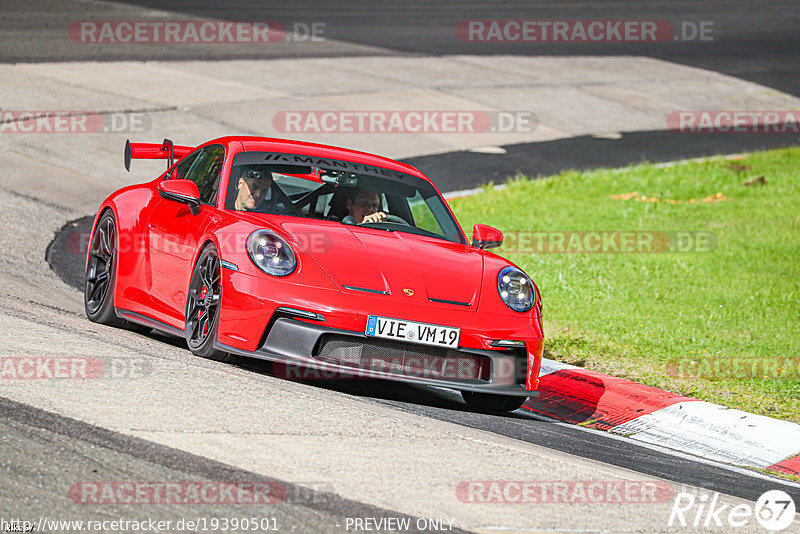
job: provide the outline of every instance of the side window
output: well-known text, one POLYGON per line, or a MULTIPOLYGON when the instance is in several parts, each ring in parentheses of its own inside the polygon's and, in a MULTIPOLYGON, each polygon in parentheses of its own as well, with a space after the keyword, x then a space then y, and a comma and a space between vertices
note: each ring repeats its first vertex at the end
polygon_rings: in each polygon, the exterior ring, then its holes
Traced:
POLYGON ((200 153, 200 151, 190 154, 180 161, 174 169, 170 175, 170 179, 185 179, 188 172, 194 162, 197 158, 200 153))
POLYGON ((191 166, 186 173, 180 175, 181 178, 192 180, 197 184, 200 194, 200 201, 213 206, 216 202, 224 156, 224 147, 217 145, 213 145, 203 149, 191 164, 191 166))

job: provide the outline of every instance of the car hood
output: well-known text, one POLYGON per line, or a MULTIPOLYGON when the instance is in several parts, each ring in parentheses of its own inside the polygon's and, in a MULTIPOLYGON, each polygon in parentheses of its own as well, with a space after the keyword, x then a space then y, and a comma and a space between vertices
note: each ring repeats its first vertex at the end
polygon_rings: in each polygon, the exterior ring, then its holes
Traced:
POLYGON ((293 245, 301 255, 312 259, 346 292, 382 292, 402 300, 414 299, 421 303, 460 304, 476 310, 483 277, 483 256, 480 251, 467 245, 398 231, 390 231, 331 223, 308 222, 293 220, 281 222, 279 226, 293 241, 293 245))

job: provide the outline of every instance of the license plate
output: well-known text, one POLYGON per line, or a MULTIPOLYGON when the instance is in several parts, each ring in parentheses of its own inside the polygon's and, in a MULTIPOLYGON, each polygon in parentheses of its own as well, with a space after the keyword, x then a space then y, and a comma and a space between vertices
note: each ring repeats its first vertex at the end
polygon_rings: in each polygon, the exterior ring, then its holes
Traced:
POLYGON ((460 328, 429 324, 371 315, 368 318, 365 334, 369 336, 443 347, 457 348, 460 335, 460 328))

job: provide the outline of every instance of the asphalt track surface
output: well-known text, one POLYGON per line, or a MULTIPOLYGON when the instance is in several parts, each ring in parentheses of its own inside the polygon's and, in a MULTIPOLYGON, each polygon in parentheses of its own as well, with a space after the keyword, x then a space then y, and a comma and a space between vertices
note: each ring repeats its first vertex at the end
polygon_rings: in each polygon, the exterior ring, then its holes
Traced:
MULTIPOLYGON (((687 455, 677 455, 673 452, 644 447, 610 434, 550 420, 530 413, 522 409, 508 415, 480 414, 467 409, 458 393, 442 389, 375 380, 305 380, 306 384, 365 398, 419 415, 468 427, 487 431, 545 447, 629 469, 648 475, 661 477, 677 483, 701 487, 754 501, 765 491, 779 487, 794 497, 800 500, 800 486, 781 482, 774 478, 698 460, 687 455)), ((87 217, 70 223, 58 234, 47 251, 48 262, 57 274, 67 283, 80 290, 83 286, 83 273, 82 256, 67 250, 68 237, 74 232, 91 232, 92 218, 87 217)), ((236 365, 253 372, 273 376, 270 362, 240 358, 236 365)), ((182 347, 186 344, 181 340, 152 333, 148 335, 182 347)))
MULTIPOLYGON (((364 47, 358 50, 334 44, 326 48, 268 50, 254 57, 329 56, 363 54, 516 54, 571 55, 638 54, 711 69, 800 96, 798 2, 555 2, 513 7, 497 2, 431 4, 423 6, 393 2, 371 2, 368 10, 361 3, 308 2, 296 7, 267 2, 240 2, 222 7, 206 1, 169 2, 168 9, 195 16, 231 20, 325 21, 327 37, 364 47), (598 45, 462 43, 453 38, 456 23, 469 19, 508 19, 548 18, 663 19, 676 22, 712 20, 719 31, 715 41, 643 45, 607 43, 598 45)), ((442 390, 371 381, 339 381, 314 385, 436 419, 483 430, 663 478, 753 500, 768 489, 782 488, 800 502, 798 486, 757 474, 629 443, 624 439, 535 417, 522 411, 504 416, 469 413, 457 396, 442 390)), ((522 171, 536 176, 566 169, 621 165, 642 160, 660 161, 796 144, 797 136, 764 135, 734 136, 675 135, 664 132, 640 132, 614 140, 589 137, 506 147, 506 155, 459 153, 410 159, 411 163, 440 178, 443 191, 462 189, 522 171)), ((85 463, 125 464, 130 480, 165 469, 207 479, 259 479, 255 475, 219 463, 5 400, 0 403, 3 425, 3 463, 12 487, 0 498, 21 503, 30 492, 26 485, 38 467, 23 469, 15 454, 34 464, 46 464, 55 481, 64 465, 53 461, 55 449, 71 451, 85 463), (18 443, 40 443, 19 453, 18 443)), ((109 47, 76 51, 50 46, 46 37, 50 31, 63 31, 63 21, 96 19, 88 7, 86 12, 59 13, 58 2, 53 2, 39 14, 23 21, 7 16, 0 22, 5 28, 44 38, 18 39, 0 49, 0 62, 37 61, 253 58, 254 54, 153 46, 145 52, 131 53, 109 47), (41 23, 48 16, 60 21, 55 25, 41 23)), ((383 517, 389 512, 318 491, 311 503, 300 503, 288 513, 306 531, 330 530, 331 520, 348 515, 383 517)), ((61 232, 48 251, 48 258, 61 257, 73 262, 50 263, 66 283, 80 288, 82 267, 75 254, 56 254, 66 246, 66 233, 87 226, 86 218, 61 232)), ((254 373, 270 374, 269 365, 243 361, 239 365, 254 373)), ((120 2, 122 4, 165 9, 163 2, 120 2)), ((8 2, 8 10, 38 9, 26 2, 8 2)), ((166 343, 179 342, 151 334, 166 343)))
MULTIPOLYGON (((250 0, 219 2, 211 0, 180 0, 167 2, 151 0, 124 0, 116 4, 159 9, 215 20, 261 21, 276 20, 288 27, 295 23, 324 22, 326 38, 363 46, 362 54, 403 54, 426 55, 465 54, 574 55, 642 55, 712 70, 772 87, 791 94, 800 95, 797 55, 800 48, 800 4, 796 1, 649 1, 625 0, 524 2, 510 3, 499 0, 431 2, 406 2, 391 0, 375 0, 370 2, 314 0, 294 3, 250 0), (455 37, 458 22, 469 20, 503 20, 507 19, 664 20, 679 28, 682 22, 697 23, 704 21, 713 23, 712 40, 671 41, 652 43, 615 42, 568 43, 516 42, 512 43, 464 42, 455 37)), ((7 16, 0 20, 6 31, 28 37, 7 43, 0 51, 0 62, 115 60, 262 58, 309 56, 331 57, 359 53, 332 43, 314 47, 263 47, 255 50, 233 51, 226 47, 149 45, 145 48, 83 45, 77 48, 50 45, 47 36, 64 31, 70 22, 84 20, 116 20, 102 18, 91 3, 82 8, 53 1, 33 4, 19 0, 9 0, 3 3, 7 16), (18 13, 31 13, 24 17, 14 16, 18 13)))
MULTIPOLYGON (((800 1, 755 2, 751 1, 674 2, 600 1, 527 2, 514 6, 500 1, 423 3, 376 0, 366 10, 361 2, 314 0, 295 5, 282 2, 248 0, 225 4, 209 0, 180 0, 176 1, 130 0, 115 3, 133 8, 166 9, 181 20, 278 21, 289 29, 295 24, 324 23, 325 43, 280 43, 258 47, 152 44, 132 46, 63 43, 63 35, 71 22, 86 20, 125 20, 124 12, 97 13, 91 4, 81 5, 46 1, 33 4, 19 0, 8 0, 5 7, 7 16, 0 19, 0 62, 159 60, 200 60, 387 55, 436 56, 454 54, 501 54, 537 56, 586 55, 639 55, 716 71, 800 96, 800 1), (623 42, 561 43, 529 42, 464 42, 455 37, 458 23, 469 20, 527 20, 532 19, 664 20, 670 23, 680 35, 682 24, 712 23, 710 40, 676 40, 652 43, 623 42)), ((541 143, 528 143, 504 146, 505 155, 461 152, 405 160, 433 177, 442 191, 468 189, 490 182, 499 183, 519 172, 530 176, 547 175, 563 170, 621 166, 642 161, 661 162, 678 159, 736 153, 796 145, 800 140, 798 134, 679 134, 663 131, 623 133, 620 139, 577 137, 541 143)))
MULTIPOLYGON (((271 505, 259 506, 257 512, 260 517, 274 520, 279 529, 300 532, 339 532, 347 517, 406 518, 410 516, 345 499, 323 490, 314 490, 263 476, 198 456, 57 415, 0 397, 0 432, 4 437, 0 442, 0 465, 9 473, 5 479, 3 501, 10 498, 29 499, 30 481, 38 478, 65 483, 49 484, 38 492, 36 500, 58 502, 71 473, 91 473, 96 481, 114 475, 126 477, 130 480, 143 480, 147 475, 152 480, 191 480, 226 482, 245 481, 249 484, 278 485, 282 500, 271 505), (18 449, 20 442, 27 444, 24 451, 18 449)), ((241 503, 237 505, 193 506, 176 508, 167 504, 157 505, 146 514, 176 523, 180 518, 203 516, 213 512, 223 517, 248 517, 253 515, 252 507, 241 503)), ((92 519, 100 520, 117 518, 116 510, 100 511, 92 510, 92 519)), ((464 532, 454 527, 453 532, 464 532)))
POLYGON ((403 159, 404 161, 420 169, 427 175, 435 178, 436 185, 444 192, 468 189, 490 182, 496 185, 519 173, 528 177, 549 176, 569 169, 584 170, 620 167, 641 162, 655 163, 719 155, 726 155, 791 146, 800 143, 800 135, 767 135, 758 133, 730 135, 709 134, 705 133, 677 134, 670 131, 621 133, 617 139, 583 136, 551 141, 504 145, 505 154, 496 154, 465 151, 403 159))

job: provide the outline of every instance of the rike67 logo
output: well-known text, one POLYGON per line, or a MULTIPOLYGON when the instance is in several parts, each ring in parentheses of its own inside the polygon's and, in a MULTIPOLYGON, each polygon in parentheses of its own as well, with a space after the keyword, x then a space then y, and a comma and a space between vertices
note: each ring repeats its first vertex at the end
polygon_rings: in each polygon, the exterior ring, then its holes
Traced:
POLYGON ((751 524, 753 517, 764 528, 772 532, 782 531, 791 525, 795 518, 796 508, 794 501, 788 494, 780 490, 770 490, 760 496, 754 507, 749 504, 734 505, 719 503, 719 493, 714 493, 711 498, 706 494, 695 495, 690 493, 680 492, 676 494, 667 526, 696 527, 705 529, 712 528, 724 529, 727 533, 732 528, 741 527, 751 524))

